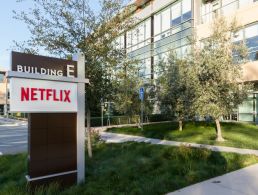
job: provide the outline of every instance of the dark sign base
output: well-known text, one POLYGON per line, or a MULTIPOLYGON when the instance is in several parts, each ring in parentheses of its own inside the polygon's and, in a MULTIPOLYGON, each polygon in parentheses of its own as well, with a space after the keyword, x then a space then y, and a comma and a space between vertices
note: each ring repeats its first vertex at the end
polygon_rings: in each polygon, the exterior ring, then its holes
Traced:
POLYGON ((28 175, 27 179, 31 187, 33 188, 55 182, 59 183, 62 186, 66 186, 75 184, 77 179, 77 146, 76 142, 77 128, 77 113, 34 113, 29 115, 28 122, 28 131, 29 129, 28 138, 29 147, 28 150, 28 175))

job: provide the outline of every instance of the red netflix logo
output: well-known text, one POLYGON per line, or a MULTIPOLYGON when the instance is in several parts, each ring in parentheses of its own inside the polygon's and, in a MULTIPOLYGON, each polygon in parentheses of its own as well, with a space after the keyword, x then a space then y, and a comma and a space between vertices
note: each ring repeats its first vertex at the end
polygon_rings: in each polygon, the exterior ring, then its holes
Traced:
POLYGON ((49 101, 62 102, 66 102, 70 103, 71 102, 70 93, 71 95, 71 90, 58 90, 54 89, 36 88, 27 88, 21 87, 21 101, 49 101))

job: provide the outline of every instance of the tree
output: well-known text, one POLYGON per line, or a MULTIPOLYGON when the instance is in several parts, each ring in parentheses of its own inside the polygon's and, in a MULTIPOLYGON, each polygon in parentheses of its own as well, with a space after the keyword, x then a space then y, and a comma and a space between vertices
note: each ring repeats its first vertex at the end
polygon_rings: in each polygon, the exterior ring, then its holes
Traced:
POLYGON ((195 67, 190 65, 190 61, 188 58, 184 57, 179 58, 175 53, 171 52, 168 57, 168 62, 161 61, 160 65, 161 72, 162 72, 158 79, 158 95, 161 108, 166 108, 166 112, 170 114, 175 117, 179 123, 179 131, 182 131, 183 127, 183 120, 192 116, 193 108, 193 103, 195 96, 195 82, 196 80, 195 67))
POLYGON ((129 59, 127 59, 128 63, 124 63, 119 66, 116 70, 114 74, 115 74, 115 77, 113 81, 115 86, 116 86, 115 99, 115 106, 116 108, 119 112, 129 116, 130 117, 139 113, 140 104, 138 90, 142 84, 142 81, 138 74, 138 65, 136 60, 135 63, 131 63, 129 59))
MULTIPOLYGON (((113 91, 113 82, 111 81, 112 73, 112 69, 123 62, 125 56, 125 52, 115 46, 114 41, 121 33, 131 28, 133 24, 129 8, 123 8, 123 0, 100 0, 100 11, 96 12, 89 6, 88 1, 84 0, 33 0, 34 6, 27 12, 14 13, 16 18, 26 23, 31 34, 30 40, 23 43, 16 43, 17 49, 31 53, 36 53, 43 49, 51 55, 63 57, 66 57, 79 52, 84 54, 85 58, 85 75, 90 81, 91 85, 87 86, 86 95, 86 103, 88 138, 90 143, 90 110, 99 110, 100 106, 100 99, 111 99, 113 91)), ((88 151, 91 157, 91 149, 89 146, 88 151)))
POLYGON ((196 112, 203 116, 210 116, 215 120, 216 126, 217 141, 224 141, 221 131, 220 118, 224 115, 230 114, 247 96, 248 90, 251 86, 244 83, 242 77, 242 70, 241 63, 243 63, 247 54, 247 50, 243 42, 234 43, 233 39, 239 29, 235 21, 228 22, 222 17, 215 19, 212 25, 211 37, 201 41, 201 47, 195 45, 194 53, 195 57, 193 58, 198 71, 198 86, 196 92, 195 106, 196 112))
POLYGON ((114 82, 116 87, 115 96, 115 106, 118 111, 130 117, 140 114, 141 102, 139 98, 139 91, 140 87, 145 87, 144 100, 144 111, 145 115, 152 113, 153 104, 149 100, 153 95, 153 93, 151 85, 151 81, 147 79, 140 76, 139 74, 140 64, 138 60, 127 59, 127 63, 123 63, 118 67, 114 73, 115 77, 114 82))

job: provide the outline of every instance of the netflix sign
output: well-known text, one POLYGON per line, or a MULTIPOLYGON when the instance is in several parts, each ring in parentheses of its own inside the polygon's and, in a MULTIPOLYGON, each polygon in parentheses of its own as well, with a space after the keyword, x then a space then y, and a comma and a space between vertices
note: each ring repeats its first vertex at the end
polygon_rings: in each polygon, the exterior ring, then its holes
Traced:
POLYGON ((73 83, 61 82, 40 80, 14 78, 10 79, 10 112, 25 112, 29 113, 36 112, 77 112, 77 84, 73 83))

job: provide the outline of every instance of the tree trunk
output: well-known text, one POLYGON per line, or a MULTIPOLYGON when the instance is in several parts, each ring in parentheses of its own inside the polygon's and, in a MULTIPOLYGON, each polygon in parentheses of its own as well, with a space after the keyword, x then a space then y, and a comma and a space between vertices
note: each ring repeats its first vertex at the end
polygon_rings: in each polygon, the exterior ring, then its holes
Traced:
POLYGON ((183 121, 181 120, 179 120, 179 131, 182 131, 183 127, 183 121))
POLYGON ((89 158, 92 158, 92 153, 91 138, 91 125, 90 120, 91 118, 90 109, 87 109, 87 144, 88 154, 89 158))
POLYGON ((223 137, 222 136, 221 128, 219 119, 215 119, 216 127, 216 134, 217 136, 216 141, 223 142, 221 141, 225 141, 223 137))

